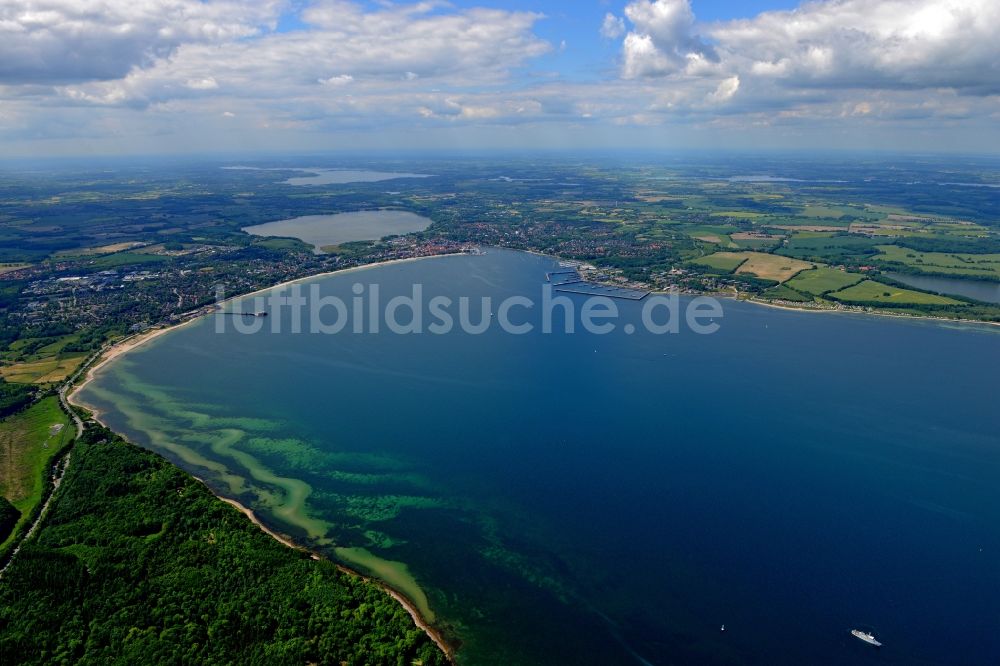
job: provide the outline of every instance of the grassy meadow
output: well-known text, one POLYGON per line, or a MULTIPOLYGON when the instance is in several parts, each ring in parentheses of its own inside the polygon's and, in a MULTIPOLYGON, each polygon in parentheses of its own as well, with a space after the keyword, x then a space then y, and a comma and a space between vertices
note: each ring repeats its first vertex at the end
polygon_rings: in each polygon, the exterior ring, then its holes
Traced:
POLYGON ((714 269, 720 272, 727 273, 731 273, 741 266, 746 260, 746 256, 740 253, 726 252, 719 252, 694 260, 692 263, 714 269))
POLYGON ((790 279, 802 271, 814 268, 814 265, 808 262, 772 254, 752 252, 742 253, 746 260, 737 268, 736 272, 752 274, 760 278, 784 282, 790 279))
POLYGON ((819 267, 811 270, 804 270, 786 283, 788 287, 804 293, 816 295, 822 295, 826 293, 840 290, 858 283, 863 279, 863 275, 825 267, 819 267))
POLYGON ((59 353, 54 356, 40 360, 20 362, 0 367, 0 375, 9 382, 38 384, 60 382, 65 380, 76 370, 86 357, 86 353, 59 353))
MULTIPOLYGON (((46 482, 47 471, 53 458, 72 440, 74 433, 69 417, 62 411, 57 397, 52 396, 42 400, 31 407, 0 422, 0 494, 12 503, 22 513, 18 525, 24 522, 41 499, 46 482)), ((4 541, 0 543, 0 547, 4 547, 10 535, 3 535, 4 541)))
POLYGON ((858 284, 831 294, 836 300, 849 303, 871 303, 905 305, 963 305, 961 301, 937 295, 892 286, 870 280, 866 280, 858 284))

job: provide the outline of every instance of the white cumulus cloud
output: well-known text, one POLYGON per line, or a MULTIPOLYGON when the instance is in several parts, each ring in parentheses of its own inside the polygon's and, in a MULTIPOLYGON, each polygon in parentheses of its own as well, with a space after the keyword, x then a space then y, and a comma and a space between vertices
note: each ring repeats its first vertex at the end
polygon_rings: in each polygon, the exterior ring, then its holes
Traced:
POLYGON ((183 43, 211 43, 254 35, 277 20, 280 3, 276 0, 256 0, 249 2, 222 0, 3 0, 0 4, 0 84, 61 83, 122 78, 133 68, 170 54, 183 43))
POLYGON ((316 93, 317 83, 324 88, 361 87, 370 95, 382 86, 416 85, 478 86, 505 81, 512 69, 551 50, 551 45, 533 35, 532 28, 540 16, 534 13, 479 9, 448 11, 433 4, 393 5, 369 12, 356 3, 326 2, 309 8, 303 16, 311 26, 305 30, 264 34, 252 39, 225 40, 217 43, 188 42, 142 67, 133 67, 125 77, 109 81, 80 82, 58 89, 63 98, 84 103, 143 107, 205 91, 209 82, 233 95, 269 100, 300 101, 316 93))
POLYGON ((994 37, 1000 22, 1000 3, 995 0, 826 0, 806 3, 794 10, 765 12, 755 17, 698 26, 689 0, 635 0, 626 6, 625 13, 632 25, 622 45, 622 74, 625 78, 660 77, 677 73, 722 77, 740 75, 745 82, 755 79, 769 80, 790 88, 849 89, 905 89, 950 88, 972 94, 1000 94, 1000 41, 994 37))
POLYGON ((974 94, 1000 94, 1000 42, 995 38, 1000 21, 1000 3, 995 0, 832 0, 806 4, 794 11, 764 13, 755 18, 718 24, 707 31, 734 67, 747 68, 760 76, 771 76, 790 86, 836 88, 874 88, 897 89, 951 88, 974 94))
MULTIPOLYGON (((536 12, 460 6, 435 0, 0 0, 0 148, 39 137, 110 137, 127 145, 161 142, 173 151, 178 140, 200 144, 228 134, 242 147, 246 128, 256 128, 255 139, 284 146, 283 136, 298 136, 302 145, 314 147, 325 137, 401 136, 404 142, 432 131, 476 132, 494 142, 504 126, 524 128, 527 136, 543 139, 573 127, 586 127, 588 140, 601 134, 590 129, 636 128, 639 145, 647 143, 643 128, 659 125, 711 132, 767 127, 812 128, 827 141, 832 127, 961 127, 969 135, 1000 135, 1000 42, 993 34, 1000 23, 1000 0, 811 0, 795 10, 766 12, 747 19, 699 23, 696 0, 625 0, 623 10, 598 16, 589 38, 620 43, 617 73, 605 74, 612 63, 593 63, 592 77, 563 76, 558 17, 547 18, 536 12), (292 30, 276 30, 283 13, 294 19, 292 30), (544 20, 551 44, 535 33, 544 20)), ((574 33, 569 52, 580 49, 583 39, 574 33)))
POLYGON ((633 25, 633 30, 626 37, 623 50, 624 60, 624 70, 626 77, 661 76, 684 68, 691 61, 716 60, 715 51, 694 32, 695 18, 688 0, 636 0, 625 7, 625 14, 633 25))

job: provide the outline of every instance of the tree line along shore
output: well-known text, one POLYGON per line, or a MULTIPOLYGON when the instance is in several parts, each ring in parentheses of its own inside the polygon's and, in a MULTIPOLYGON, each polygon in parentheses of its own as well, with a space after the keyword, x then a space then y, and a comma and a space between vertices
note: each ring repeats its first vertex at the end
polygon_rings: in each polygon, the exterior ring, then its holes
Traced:
POLYGON ((258 528, 237 509, 219 500, 201 483, 157 455, 130 444, 100 425, 89 425, 73 447, 73 459, 40 531, 25 543, 0 582, 0 663, 101 663, 446 664, 449 660, 427 632, 417 626, 406 608, 377 585, 310 553, 286 547, 258 528))

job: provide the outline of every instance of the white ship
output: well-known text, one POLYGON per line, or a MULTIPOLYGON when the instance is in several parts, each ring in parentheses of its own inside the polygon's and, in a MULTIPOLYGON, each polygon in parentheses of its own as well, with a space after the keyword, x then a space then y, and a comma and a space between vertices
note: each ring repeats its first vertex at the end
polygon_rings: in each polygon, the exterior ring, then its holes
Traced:
POLYGON ((878 641, 872 633, 856 629, 851 630, 851 634, 857 638, 876 647, 881 647, 882 643, 878 641))

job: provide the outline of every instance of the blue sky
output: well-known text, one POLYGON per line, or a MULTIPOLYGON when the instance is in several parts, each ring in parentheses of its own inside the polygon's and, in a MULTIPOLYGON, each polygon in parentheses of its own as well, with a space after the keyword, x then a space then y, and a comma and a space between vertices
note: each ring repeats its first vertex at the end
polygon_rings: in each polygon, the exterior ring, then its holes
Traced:
POLYGON ((801 5, 789 0, 727 2, 720 0, 550 0, 398 0, 390 2, 339 0, 135 0, 107 3, 96 13, 90 0, 48 0, 41 14, 31 0, 5 0, 0 7, 0 150, 9 155, 258 150, 476 148, 820 149, 845 148, 927 151, 989 151, 1000 144, 1000 48, 994 35, 1000 12, 997 0, 817 0, 801 5))
MULTIPOLYGON (((611 11, 621 14, 626 2, 579 1, 581 2, 562 1, 541 3, 525 1, 503 3, 504 5, 530 11, 539 11, 539 7, 544 6, 541 10, 548 18, 538 24, 537 34, 557 44, 566 39, 567 48, 559 59, 559 67, 575 76, 592 77, 600 76, 612 63, 618 44, 602 38, 593 26, 600 24, 605 14, 611 11)), ((792 0, 748 0, 744 2, 734 2, 730 0, 694 0, 691 4, 698 20, 706 22, 754 17, 765 11, 796 8, 799 3, 792 0)), ((475 2, 462 2, 456 4, 475 7, 475 2)))
MULTIPOLYGON (((545 65, 558 69, 564 75, 581 78, 593 78, 601 76, 612 64, 617 45, 601 38, 595 27, 600 25, 605 15, 610 11, 619 13, 627 3, 602 0, 554 0, 543 2, 528 0, 511 0, 495 3, 486 3, 475 0, 452 0, 451 5, 462 8, 489 6, 544 14, 546 18, 537 24, 536 34, 556 45, 566 42, 566 49, 553 54, 541 62, 545 65)), ((743 2, 728 0, 693 0, 692 5, 698 20, 708 22, 752 17, 766 11, 794 9, 800 3, 795 0, 747 0, 743 2)), ((277 32, 302 30, 308 27, 300 18, 299 13, 305 2, 295 2, 281 15, 277 32)), ((379 4, 371 1, 362 4, 377 10, 379 4)))

